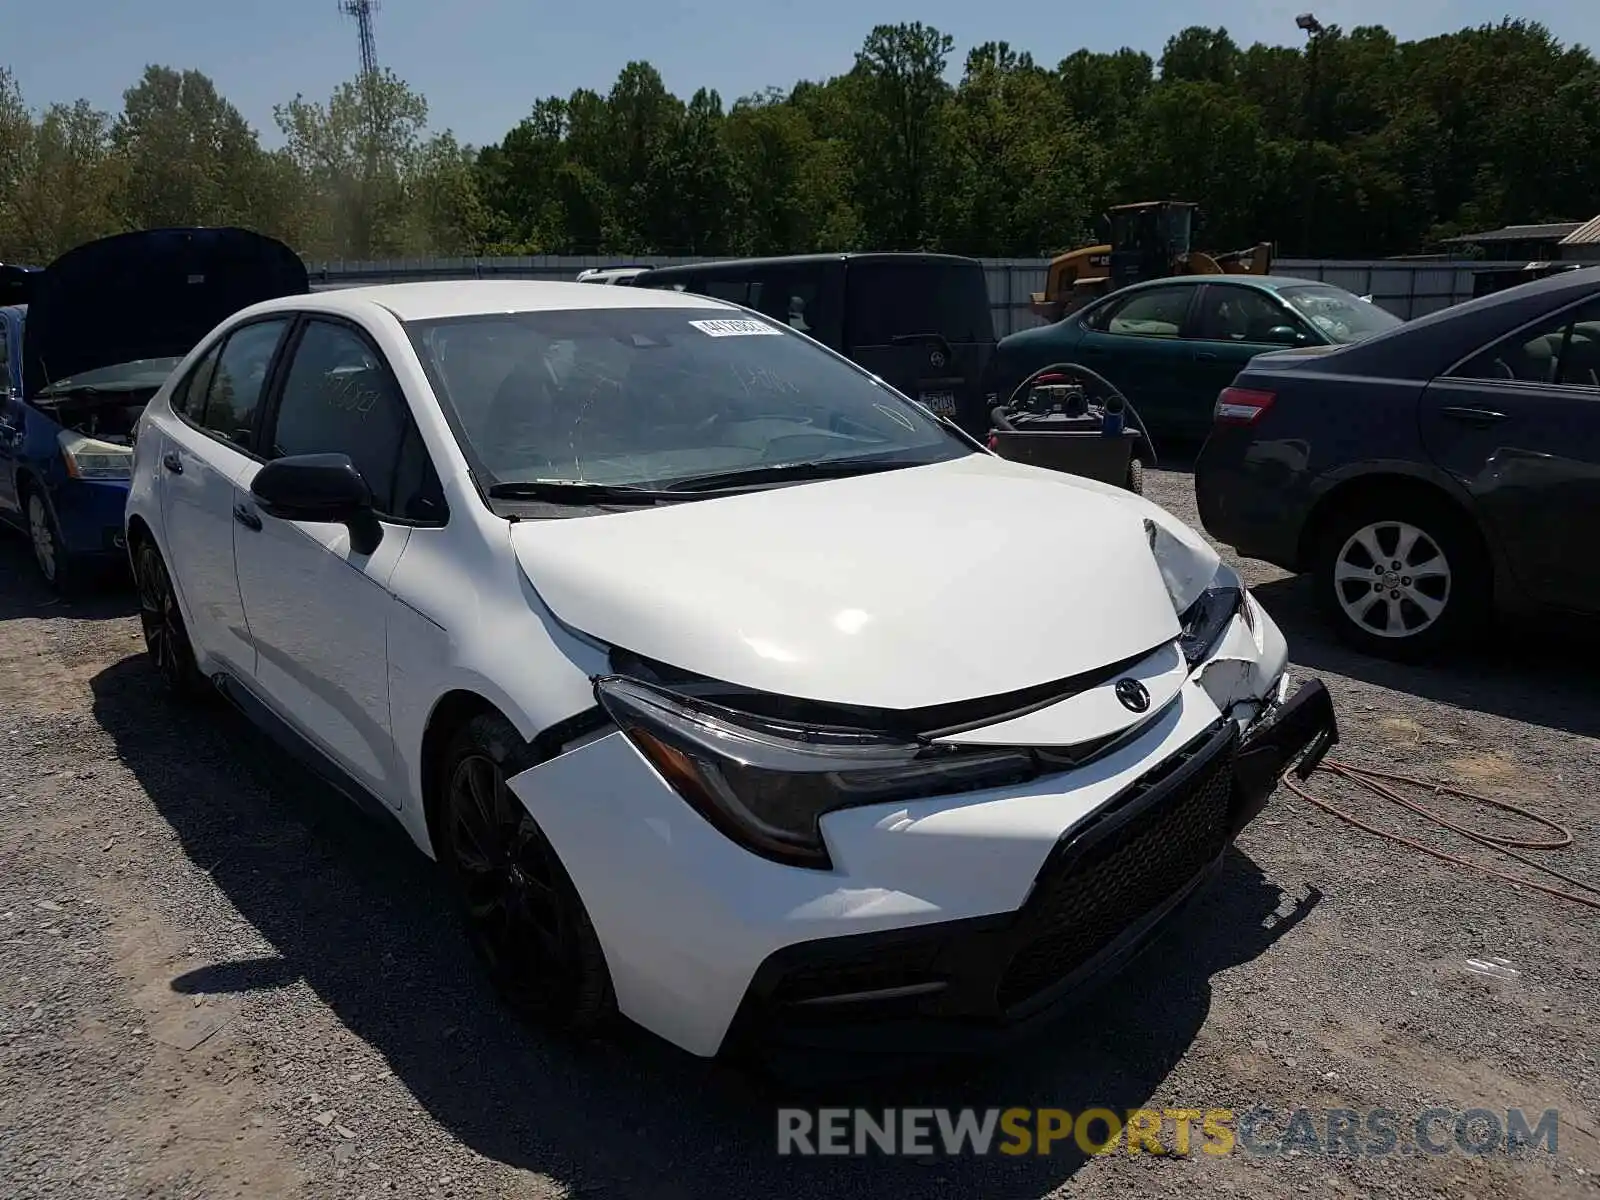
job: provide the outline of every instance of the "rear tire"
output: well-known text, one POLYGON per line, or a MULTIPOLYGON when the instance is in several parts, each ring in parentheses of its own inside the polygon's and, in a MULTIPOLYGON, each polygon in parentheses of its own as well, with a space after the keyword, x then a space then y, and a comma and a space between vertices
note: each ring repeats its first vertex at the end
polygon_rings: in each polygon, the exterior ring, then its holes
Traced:
POLYGON ((141 540, 133 553, 133 574, 139 598, 141 624, 148 655, 156 668, 169 695, 180 701, 193 702, 208 694, 207 680, 199 670, 174 589, 160 553, 150 540, 141 540))
POLYGON ((1137 495, 1144 495, 1144 464, 1137 458, 1131 458, 1129 465, 1126 486, 1127 490, 1137 495))
POLYGON ((1473 526, 1445 500, 1390 490, 1357 497, 1334 513, 1321 532, 1314 564, 1318 599, 1342 640, 1363 652, 1398 661, 1417 662, 1463 642, 1486 625, 1491 601, 1491 576, 1487 558, 1473 526))
POLYGON ((499 994, 516 1013, 566 1034, 583 1035, 600 1031, 615 1011, 615 999, 603 951, 577 889, 542 830, 506 784, 506 780, 541 761, 507 719, 492 711, 473 718, 456 734, 446 754, 439 779, 439 856, 454 883, 468 939, 499 994))

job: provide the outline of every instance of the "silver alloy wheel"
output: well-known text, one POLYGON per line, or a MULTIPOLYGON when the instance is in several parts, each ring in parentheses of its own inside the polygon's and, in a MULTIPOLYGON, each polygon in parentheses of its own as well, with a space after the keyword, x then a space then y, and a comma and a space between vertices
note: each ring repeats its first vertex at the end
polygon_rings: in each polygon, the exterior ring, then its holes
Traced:
POLYGON ((41 497, 35 494, 29 497, 28 510, 29 530, 33 549, 39 569, 47 581, 55 581, 57 568, 55 539, 48 512, 41 497))
POLYGON ((1379 521, 1360 528, 1346 540, 1334 562, 1333 584, 1340 607, 1355 626, 1375 636, 1394 639, 1414 637, 1434 625, 1444 612, 1450 598, 1452 578, 1450 565, 1440 545, 1422 529, 1405 521, 1379 521))

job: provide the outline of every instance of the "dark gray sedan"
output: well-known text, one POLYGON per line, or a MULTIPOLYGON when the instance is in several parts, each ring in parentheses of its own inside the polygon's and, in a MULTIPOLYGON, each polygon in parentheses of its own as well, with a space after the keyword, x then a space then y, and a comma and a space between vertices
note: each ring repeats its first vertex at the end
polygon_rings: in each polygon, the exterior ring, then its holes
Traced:
POLYGON ((1530 283, 1435 313, 1354 345, 1269 353, 1253 359, 1216 401, 1213 429, 1198 459, 1195 478, 1201 522, 1214 537, 1247 555, 1317 577, 1317 594, 1343 637, 1362 649, 1391 658, 1416 659, 1473 634, 1495 608, 1600 614, 1600 267, 1530 283))

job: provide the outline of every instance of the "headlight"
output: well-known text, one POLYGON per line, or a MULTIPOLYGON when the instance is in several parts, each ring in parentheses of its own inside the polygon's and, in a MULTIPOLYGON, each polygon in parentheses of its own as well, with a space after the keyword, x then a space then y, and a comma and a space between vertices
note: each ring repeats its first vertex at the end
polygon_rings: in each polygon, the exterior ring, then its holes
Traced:
POLYGON ((596 697, 629 739, 681 797, 726 836, 755 853, 778 863, 822 869, 832 865, 821 835, 820 818, 829 811, 991 788, 1029 780, 1041 773, 1041 763, 1029 750, 999 750, 936 746, 851 730, 796 726, 742 713, 613 674, 595 680, 596 697))
POLYGON ((1240 614, 1253 630, 1253 613, 1246 599, 1246 590, 1236 572, 1225 564, 1221 564, 1211 583, 1194 603, 1180 615, 1181 632, 1179 646, 1191 670, 1210 657, 1235 616, 1240 614))
POLYGON ((130 447, 98 440, 64 429, 58 436, 58 443, 68 475, 73 478, 92 480, 126 480, 131 478, 132 451, 130 447))

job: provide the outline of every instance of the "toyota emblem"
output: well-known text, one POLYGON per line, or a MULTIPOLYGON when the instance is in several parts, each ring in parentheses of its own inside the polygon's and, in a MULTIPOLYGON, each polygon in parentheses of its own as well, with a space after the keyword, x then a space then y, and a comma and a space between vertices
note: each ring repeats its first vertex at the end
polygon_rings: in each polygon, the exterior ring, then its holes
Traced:
POLYGON ((1120 703, 1129 710, 1136 713, 1143 713, 1149 709, 1151 700, 1148 690, 1141 682, 1132 678, 1124 678, 1117 681, 1114 687, 1115 694, 1120 703))
POLYGON ((941 368, 945 365, 946 357, 942 351, 934 350, 930 355, 930 364, 935 368, 941 368))

